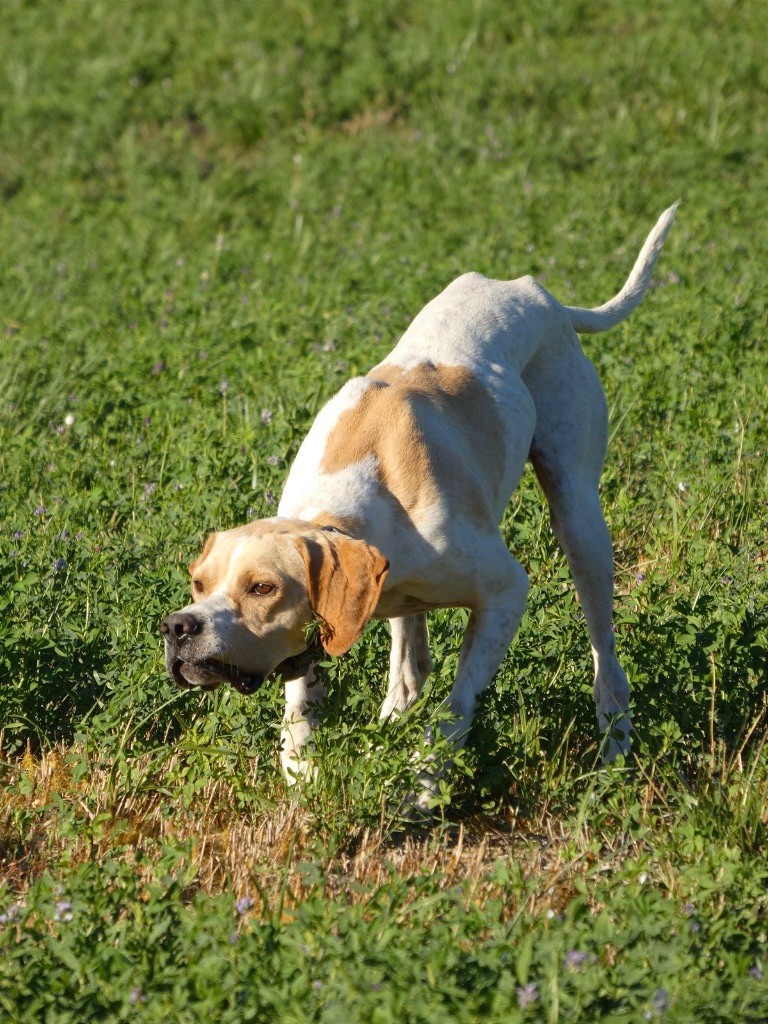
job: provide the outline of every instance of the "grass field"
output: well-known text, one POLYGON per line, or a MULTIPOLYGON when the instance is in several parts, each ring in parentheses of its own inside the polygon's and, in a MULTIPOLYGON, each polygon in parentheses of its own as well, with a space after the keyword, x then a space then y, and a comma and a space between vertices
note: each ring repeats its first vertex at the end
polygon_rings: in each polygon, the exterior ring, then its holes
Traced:
POLYGON ((424 1022, 764 1021, 768 1020, 768 756, 766 748, 768 351, 766 344, 768 56, 763 5, 745 0, 562 0, 444 3, 375 0, 151 3, 104 0, 6 0, 0 7, 0 329, 0 603, 3 625, 0 649, 0 1014, 9 1021, 424 1022), (468 268, 502 279, 532 272, 564 303, 595 306, 617 292, 658 213, 680 196, 683 201, 645 302, 626 324, 583 343, 605 383, 612 433, 602 492, 617 559, 617 646, 633 687, 634 755, 626 764, 599 768, 589 649, 580 609, 531 472, 510 505, 503 530, 534 584, 525 619, 444 790, 439 824, 424 832, 401 825, 411 754, 455 671, 465 613, 435 613, 430 622, 435 669, 424 700, 397 723, 378 724, 387 660, 387 624, 378 623, 328 671, 331 699, 316 741, 317 780, 289 792, 278 768, 280 693, 276 683, 249 699, 225 688, 208 697, 176 690, 164 672, 158 622, 187 599, 186 567, 208 531, 271 512, 300 439, 326 397, 384 355, 422 304, 468 268))

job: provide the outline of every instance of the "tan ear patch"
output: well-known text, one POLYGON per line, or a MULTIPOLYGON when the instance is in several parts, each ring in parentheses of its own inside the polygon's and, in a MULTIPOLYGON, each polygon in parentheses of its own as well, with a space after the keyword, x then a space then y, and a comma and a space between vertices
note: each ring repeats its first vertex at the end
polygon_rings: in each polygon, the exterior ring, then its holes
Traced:
POLYGON ((337 535, 317 538, 298 537, 295 542, 304 561, 307 572, 310 606, 321 622, 321 641, 325 650, 332 656, 338 656, 349 650, 374 612, 379 599, 390 562, 374 547, 363 541, 337 535))

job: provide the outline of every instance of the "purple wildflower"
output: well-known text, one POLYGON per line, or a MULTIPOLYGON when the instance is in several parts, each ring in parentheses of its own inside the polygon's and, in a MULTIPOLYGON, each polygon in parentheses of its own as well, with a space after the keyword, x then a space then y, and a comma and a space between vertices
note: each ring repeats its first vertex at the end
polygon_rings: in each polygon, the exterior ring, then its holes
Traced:
POLYGON ((277 466, 280 461, 280 456, 274 454, 267 457, 267 463, 271 466, 277 466))
POLYGON ((145 498, 150 497, 152 493, 156 490, 157 486, 157 482, 149 482, 144 485, 144 494, 145 498))
POLYGON ((22 539, 23 535, 23 531, 17 530, 13 532, 13 538, 14 540, 18 540, 22 539))
POLYGON ((130 991, 129 1000, 132 1005, 141 1004, 146 1003, 147 997, 139 987, 135 987, 130 991))
POLYGON ((229 383, 227 379, 223 379, 220 384, 218 389, 221 396, 225 396, 229 387, 229 383))
POLYGON ((63 558, 58 558, 55 562, 53 567, 56 572, 61 571, 67 567, 67 561, 63 558))
POLYGON ((34 516, 42 516, 46 514, 46 507, 42 503, 34 509, 34 516))
POLYGON ((319 991, 323 987, 323 983, 321 980, 317 979, 313 982, 313 987, 314 989, 319 991))
POLYGON ((645 579, 645 574, 641 572, 636 573, 636 578, 637 582, 643 582, 645 579))
POLYGON ((686 917, 691 917, 695 913, 696 907, 692 902, 688 901, 683 905, 682 910, 686 917))
POLYGON ((0 924, 5 924, 12 923, 19 919, 23 910, 23 904, 16 902, 18 903, 11 904, 4 912, 0 913, 0 924))
POLYGON ((669 1005, 669 996, 667 992, 664 988, 658 988, 654 994, 651 1001, 652 1008, 657 1015, 661 1016, 668 1007, 669 1005))
POLYGON ((73 919, 72 904, 67 900, 59 900, 55 906, 55 921, 69 922, 73 919))
POLYGON ((254 899, 249 895, 245 895, 237 900, 235 904, 235 910, 238 915, 242 916, 254 906, 254 899))
POLYGON ((589 959, 589 955, 585 952, 578 950, 572 950, 567 953, 565 959, 566 968, 571 971, 577 971, 581 969, 589 959))
POLYGON ((756 964, 749 968, 747 972, 748 976, 752 978, 757 981, 761 981, 763 978, 763 970, 756 964))
POLYGON ((260 418, 263 425, 269 424, 273 419, 273 412, 268 409, 262 409, 260 418))
POLYGON ((518 1003, 519 1007, 524 1010, 538 1001, 539 997, 538 987, 533 983, 529 983, 523 986, 518 986, 516 990, 518 1003))
POLYGON ((264 499, 267 505, 271 506, 276 503, 276 498, 274 494, 271 490, 266 490, 264 495, 264 499))

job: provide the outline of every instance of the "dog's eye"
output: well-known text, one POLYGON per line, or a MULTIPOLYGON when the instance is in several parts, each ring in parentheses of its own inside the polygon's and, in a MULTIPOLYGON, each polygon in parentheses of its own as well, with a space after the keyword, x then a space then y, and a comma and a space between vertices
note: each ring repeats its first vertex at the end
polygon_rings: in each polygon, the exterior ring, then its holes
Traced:
POLYGON ((275 591, 275 586, 271 584, 263 582, 259 582, 251 587, 251 593, 258 596, 265 596, 270 594, 275 591))
POLYGON ((192 581, 192 587, 195 594, 201 594, 204 589, 203 581, 197 579, 192 581))

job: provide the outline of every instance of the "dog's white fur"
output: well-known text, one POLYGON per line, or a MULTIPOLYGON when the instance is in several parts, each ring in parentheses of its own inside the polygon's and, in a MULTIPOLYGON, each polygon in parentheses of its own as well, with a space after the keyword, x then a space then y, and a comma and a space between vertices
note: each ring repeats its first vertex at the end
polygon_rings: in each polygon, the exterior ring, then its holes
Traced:
MULTIPOLYGON (((385 718, 414 702, 431 667, 425 614, 432 608, 462 606, 471 613, 449 702, 450 721, 445 730, 456 745, 464 742, 478 696, 490 683, 519 625, 529 586, 525 570, 509 553, 497 526, 529 458, 548 500, 553 528, 566 553, 585 615, 594 657, 596 710, 607 760, 629 750, 629 687, 617 658, 612 627, 613 569, 611 543, 597 497, 607 438, 607 410, 595 369, 583 353, 575 331, 604 332, 627 317, 643 298, 657 257, 675 215, 677 203, 661 216, 645 243, 625 286, 615 298, 594 310, 563 306, 530 276, 505 283, 470 272, 457 279, 420 312, 389 356, 365 377, 351 380, 320 412, 301 447, 286 482, 275 524, 294 519, 296 542, 308 543, 320 525, 334 526, 389 559, 388 574, 379 581, 373 617, 390 619, 392 638, 388 692, 380 712, 385 718)), ((300 679, 287 679, 282 763, 290 779, 303 769, 301 752, 311 732, 311 706, 323 698, 311 669, 300 679)), ((234 543, 213 592, 187 608, 206 614, 206 600, 227 627, 216 626, 218 650, 227 649, 221 633, 233 628, 236 610, 221 618, 234 558, 253 559, 242 546, 248 539, 234 543)), ((293 630, 293 647, 279 650, 259 670, 270 671, 297 646, 293 630)), ((279 563, 294 583, 300 572, 283 549, 279 563)), ((270 629, 266 624, 248 628, 269 645, 270 629)), ((337 542, 336 535, 325 533, 323 543, 337 542)), ((278 528, 284 550, 286 525, 278 528)))

